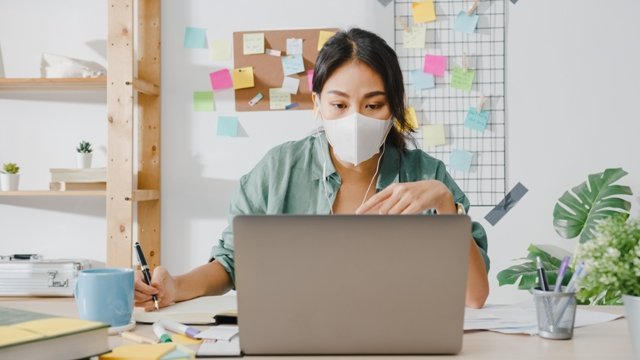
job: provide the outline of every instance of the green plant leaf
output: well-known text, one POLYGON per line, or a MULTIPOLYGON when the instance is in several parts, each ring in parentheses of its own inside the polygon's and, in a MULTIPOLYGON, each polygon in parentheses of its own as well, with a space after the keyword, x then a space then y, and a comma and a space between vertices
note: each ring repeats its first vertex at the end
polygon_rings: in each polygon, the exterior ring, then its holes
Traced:
POLYGON ((621 168, 612 168, 600 173, 589 175, 587 180, 563 194, 555 205, 553 215, 553 223, 556 231, 561 237, 570 239, 579 236, 580 244, 593 238, 593 231, 598 221, 614 215, 620 215, 627 219, 632 204, 619 196, 626 195, 632 195, 631 189, 627 186, 612 184, 628 173, 621 168))
MULTIPOLYGON (((518 260, 525 260, 524 262, 510 267, 501 271, 496 275, 500 286, 507 285, 517 284, 518 289, 525 290, 534 288, 539 285, 538 278, 538 274, 536 264, 536 258, 540 257, 547 276, 548 281, 550 285, 554 285, 556 281, 559 267, 562 261, 535 245, 531 244, 528 248, 528 254, 526 258, 518 260)), ((562 284, 566 285, 572 275, 572 271, 568 269, 564 276, 562 284)))

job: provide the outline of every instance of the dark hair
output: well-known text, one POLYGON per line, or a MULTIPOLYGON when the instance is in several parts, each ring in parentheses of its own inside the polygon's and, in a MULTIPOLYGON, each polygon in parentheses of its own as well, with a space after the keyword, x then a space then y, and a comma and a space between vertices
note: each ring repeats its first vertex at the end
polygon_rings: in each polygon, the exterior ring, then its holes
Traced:
POLYGON ((328 79, 336 69, 348 61, 358 60, 367 65, 381 76, 390 106, 392 115, 398 123, 400 131, 393 125, 385 141, 400 150, 406 149, 406 141, 413 138, 409 135, 414 131, 408 123, 405 112, 405 92, 403 78, 399 63, 395 51, 381 38, 375 34, 358 28, 354 28, 347 31, 339 31, 327 41, 319 53, 315 66, 312 84, 313 91, 319 95, 328 79))

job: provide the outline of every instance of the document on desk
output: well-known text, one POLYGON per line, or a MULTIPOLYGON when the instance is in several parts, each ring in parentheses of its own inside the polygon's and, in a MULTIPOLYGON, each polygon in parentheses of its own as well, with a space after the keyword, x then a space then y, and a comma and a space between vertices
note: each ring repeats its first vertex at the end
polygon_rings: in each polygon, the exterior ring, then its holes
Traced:
POLYGON ((240 346, 239 341, 239 337, 235 335, 230 341, 222 340, 205 340, 199 348, 196 355, 197 357, 220 356, 240 356, 241 354, 240 346))
MULTIPOLYGON (((477 309, 465 308, 464 330, 486 330, 509 334, 522 334, 537 335, 537 327, 536 310, 532 301, 522 303, 511 305, 487 305, 481 309, 477 309)), ((623 315, 613 314, 582 309, 578 309, 576 313, 575 327, 593 325, 608 322, 623 317, 623 315)))
POLYGON ((196 335, 196 338, 202 339, 213 340, 221 340, 230 341, 233 337, 237 335, 239 331, 238 326, 228 325, 221 325, 219 326, 213 326, 206 330, 202 331, 196 335))

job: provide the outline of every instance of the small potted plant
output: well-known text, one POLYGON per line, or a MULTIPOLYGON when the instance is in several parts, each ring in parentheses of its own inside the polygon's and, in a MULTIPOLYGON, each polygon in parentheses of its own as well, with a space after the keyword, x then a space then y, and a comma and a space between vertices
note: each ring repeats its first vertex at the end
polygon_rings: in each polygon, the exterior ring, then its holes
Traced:
POLYGON ((76 149, 77 153, 77 168, 90 168, 92 160, 92 152, 91 143, 85 141, 81 141, 76 149))
POLYGON ((4 163, 2 169, 0 172, 0 190, 5 191, 17 191, 19 182, 19 172, 20 168, 14 163, 4 163))

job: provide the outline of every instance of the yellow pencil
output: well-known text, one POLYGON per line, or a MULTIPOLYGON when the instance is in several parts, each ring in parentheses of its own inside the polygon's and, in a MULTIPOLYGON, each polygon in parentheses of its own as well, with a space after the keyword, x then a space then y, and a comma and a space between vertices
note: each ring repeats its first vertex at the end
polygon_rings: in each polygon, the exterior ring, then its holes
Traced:
POLYGON ((130 340, 139 343, 144 343, 155 344, 158 342, 157 341, 137 334, 130 332, 126 331, 119 334, 125 339, 130 340))

